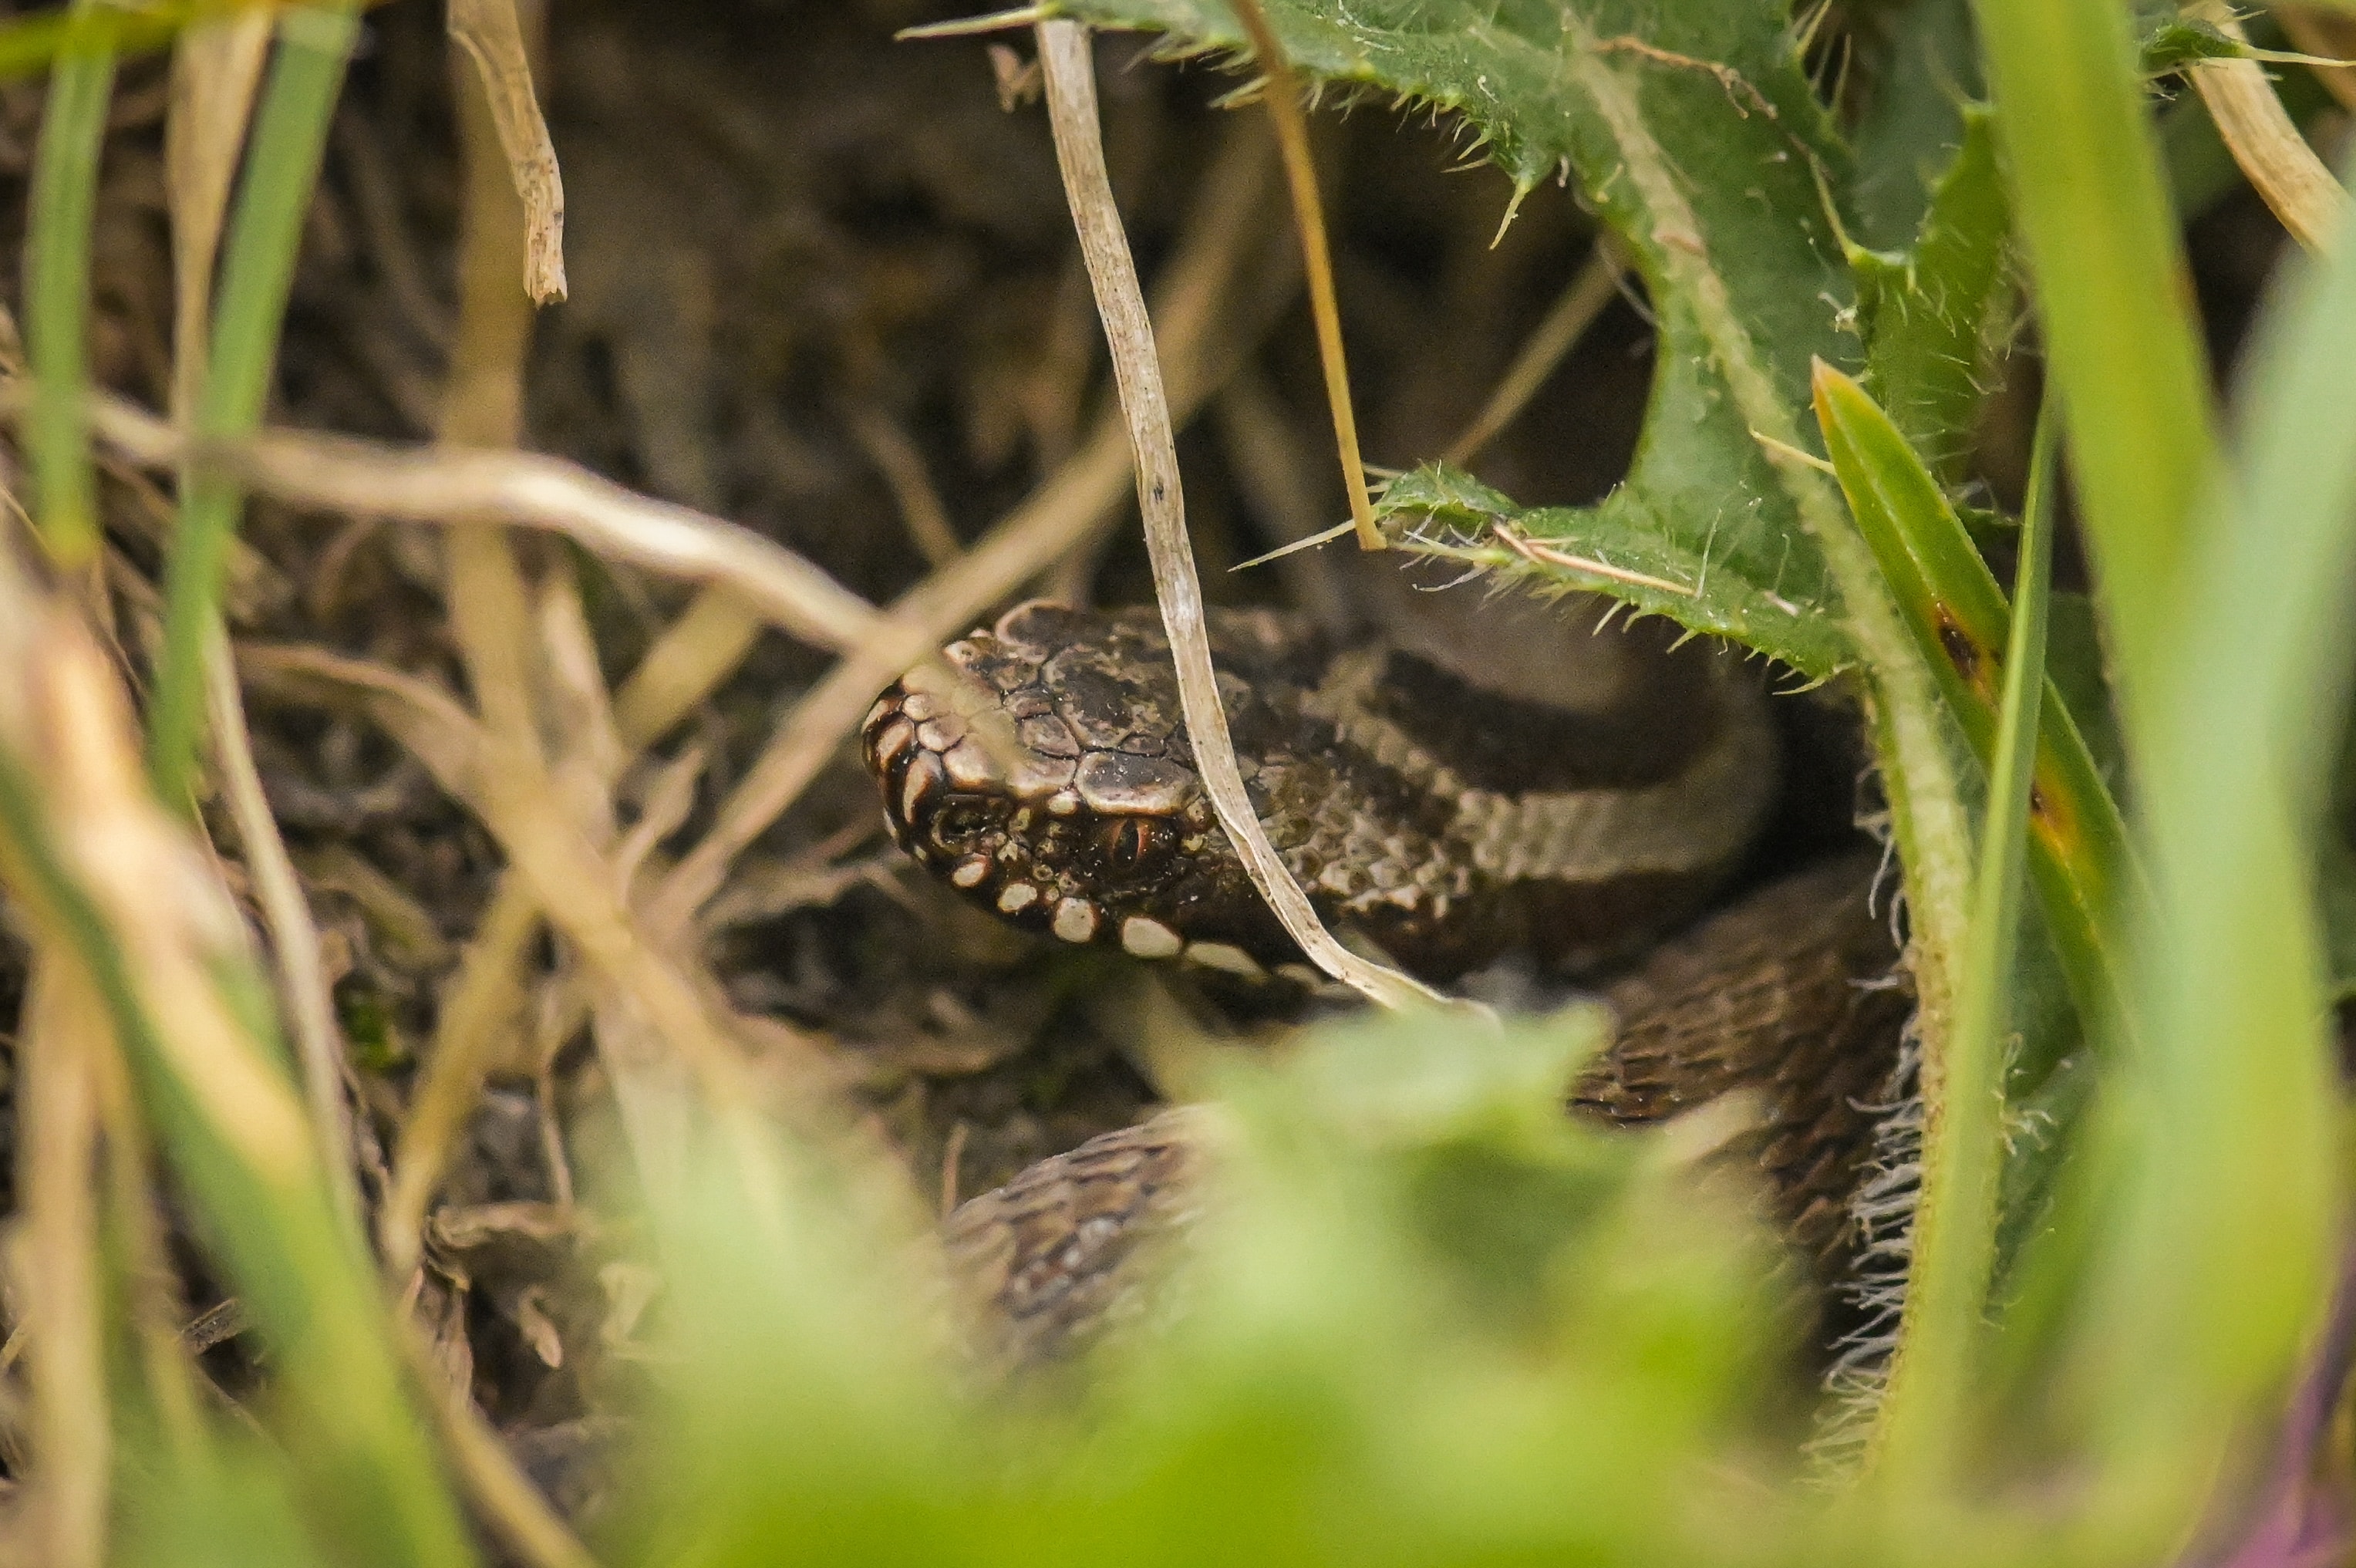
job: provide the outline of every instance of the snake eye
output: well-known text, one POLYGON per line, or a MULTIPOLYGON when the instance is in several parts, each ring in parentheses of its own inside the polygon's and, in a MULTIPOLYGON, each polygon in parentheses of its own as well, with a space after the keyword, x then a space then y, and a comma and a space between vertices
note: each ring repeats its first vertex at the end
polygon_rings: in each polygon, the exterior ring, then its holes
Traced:
POLYGON ((931 830, 934 838, 944 846, 956 847, 969 843, 991 827, 996 816, 993 803, 985 797, 958 796, 945 800, 932 818, 931 830))
POLYGON ((1131 875, 1152 865, 1167 853, 1175 838, 1168 825, 1150 817, 1130 816, 1113 819, 1101 829, 1103 855, 1115 871, 1131 875))

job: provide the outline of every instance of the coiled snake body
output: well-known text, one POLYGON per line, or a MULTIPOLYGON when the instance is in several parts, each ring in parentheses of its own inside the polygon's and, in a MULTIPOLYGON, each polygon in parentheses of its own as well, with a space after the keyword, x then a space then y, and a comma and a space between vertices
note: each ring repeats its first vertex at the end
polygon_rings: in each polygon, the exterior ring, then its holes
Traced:
MULTIPOLYGON (((1749 849, 1776 792, 1777 743, 1762 687, 1723 651, 1624 631, 1606 678, 1549 688, 1542 671, 1503 692, 1467 672, 1445 643, 1331 645, 1295 618, 1269 612, 1213 612, 1213 652, 1255 811, 1329 925, 1358 933, 1427 978, 1449 979, 1516 947, 1572 973, 1622 967, 1703 906, 1749 849)), ((1243 975, 1295 972, 1301 957, 1249 883, 1199 786, 1161 624, 1151 609, 1090 614, 1032 603, 959 642, 886 692, 866 720, 862 740, 896 843, 949 885, 1007 919, 1063 939, 1243 975)), ((1870 1129, 1865 1110, 1890 1070, 1903 997, 1859 986, 1890 970, 1889 936, 1866 908, 1867 867, 1847 860, 1772 886, 1677 938, 1606 987, 1621 1027, 1570 1096, 1579 1108, 1615 1122, 1654 1122, 1741 1085, 1762 1091, 1754 1150, 1794 1243, 1821 1261, 1836 1258, 1847 1234, 1846 1198, 1870 1129)), ((998 1317, 1017 1357, 1049 1355, 1100 1322, 1107 1301, 1136 1287, 1126 1263, 1139 1237, 1170 1217, 1192 1155, 1176 1124, 1159 1118, 1037 1165, 952 1217, 948 1239, 969 1291, 998 1317)))

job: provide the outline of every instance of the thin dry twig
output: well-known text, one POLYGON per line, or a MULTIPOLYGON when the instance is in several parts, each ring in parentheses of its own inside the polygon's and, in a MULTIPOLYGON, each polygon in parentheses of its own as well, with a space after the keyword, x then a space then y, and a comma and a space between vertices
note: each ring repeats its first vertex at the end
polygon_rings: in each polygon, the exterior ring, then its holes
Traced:
POLYGON ((205 665, 209 725, 222 789, 262 912, 290 1032, 294 1043, 309 1111, 323 1148, 329 1150, 328 1176, 337 1212, 357 1243, 366 1235, 364 1208, 352 1158, 354 1137, 344 1078, 345 1047, 336 1018, 317 926, 262 785, 230 649, 218 623, 208 635, 205 665))
POLYGON ((1251 39, 1256 59, 1269 84, 1264 94, 1280 145, 1303 255, 1305 273, 1345 488, 1360 548, 1373 552, 1387 546, 1373 515, 1359 446, 1322 203, 1297 78, 1258 0, 1231 0, 1231 8, 1251 39))
MULTIPOLYGON (((2320 253, 2334 245, 2346 222, 2351 203, 2348 193, 2312 150, 2283 106, 2262 65, 2248 59, 2220 59, 2201 61, 2190 74, 2224 144, 2271 210, 2306 250, 2320 253)), ((2194 11, 2238 42, 2247 38, 2230 7, 2220 0, 2209 0, 2194 11)))
MULTIPOLYGON (((873 634, 879 612, 805 558, 735 523, 627 490, 567 460, 520 452, 455 446, 400 447, 348 436, 272 430, 243 443, 192 448, 173 426, 119 397, 102 393, 91 402, 92 430, 105 446, 144 467, 216 466, 254 491, 298 507, 440 525, 492 522, 563 533, 593 553, 684 579, 724 587, 785 632, 815 646, 838 650, 856 648, 873 634)), ((21 382, 10 388, 4 406, 8 418, 20 417, 28 394, 21 382)))
POLYGON ((1535 540, 1500 520, 1491 520, 1492 536, 1526 560, 1572 570, 1622 583, 1650 587, 1690 597, 1697 593, 1694 587, 1567 552, 1535 540))
POLYGON ((523 288, 533 303, 542 305, 567 297, 562 247, 564 200, 562 180, 552 141, 534 92, 530 58, 516 0, 449 0, 447 31, 473 62, 480 80, 499 143, 524 212, 523 288))
POLYGON ((106 1020, 79 965, 62 950, 36 953, 20 1048, 21 1107, 26 1222, 25 1276, 18 1280, 30 1339, 36 1465, 31 1476, 41 1561, 71 1568, 98 1568, 105 1562, 112 1463, 95 1181, 99 1125, 92 1052, 107 1033, 106 1020))
POLYGON ((1445 999, 1404 974, 1351 953, 1324 929, 1307 897, 1266 836, 1243 784, 1213 669, 1200 587, 1186 532, 1173 425, 1162 386, 1151 322, 1111 192, 1099 134, 1092 63, 1085 28, 1065 20, 1039 24, 1037 37, 1059 166, 1102 318, 1136 459, 1137 490, 1160 600, 1174 658, 1182 708, 1205 789, 1256 886, 1312 962, 1375 1001, 1391 1006, 1445 999))
POLYGON ((209 359, 209 295, 222 220, 260 75, 267 54, 273 17, 267 10, 259 9, 191 27, 175 43, 165 137, 167 186, 174 244, 173 407, 183 417, 194 408, 209 359))

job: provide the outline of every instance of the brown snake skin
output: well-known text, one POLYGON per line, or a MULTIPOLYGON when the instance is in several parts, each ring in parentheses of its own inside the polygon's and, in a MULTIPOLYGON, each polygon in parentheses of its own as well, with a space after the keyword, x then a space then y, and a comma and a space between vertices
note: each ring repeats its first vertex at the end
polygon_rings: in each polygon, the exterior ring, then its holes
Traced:
MULTIPOLYGON (((1578 972, 1633 953, 1698 906, 1748 846, 1774 792, 1779 754, 1762 690, 1731 658, 1698 643, 1672 653, 1654 624, 1616 634, 1630 666, 1542 703, 1475 685, 1434 657, 1386 643, 1330 649, 1300 620, 1269 612, 1215 611, 1209 620, 1223 698, 1256 815, 1329 926, 1353 928, 1419 975, 1446 980, 1516 948, 1578 972)), ((944 650, 945 670, 918 669, 884 693, 862 734, 895 842, 967 897, 1018 926, 1246 975, 1300 960, 1219 828, 1193 766, 1165 639, 1152 609, 1087 614, 1030 603, 944 650)))
MULTIPOLYGON (((1883 981, 1896 961, 1887 922, 1868 908, 1872 860, 1845 859, 1772 885, 1674 940, 1603 992, 1620 1024, 1612 1046, 1580 1075, 1569 1098, 1576 1111, 1618 1125, 1657 1122, 1740 1088, 1759 1097, 1758 1119, 1743 1150, 1765 1177, 1782 1230, 1826 1283, 1839 1277, 1851 1236, 1846 1202, 1869 1143, 1877 1101, 1890 1079, 1911 997, 1883 981)), ((1193 1215, 1192 1179, 1204 1155, 1198 1112, 1180 1107, 1031 1166, 1003 1187, 970 1199, 952 1213, 942 1232, 953 1276, 991 1359, 1018 1365, 1056 1361, 1148 1310, 1155 1255, 1193 1215)))
MULTIPOLYGON (((1673 649, 1653 626, 1614 634, 1628 658, 1530 694, 1502 694, 1451 669, 1446 648, 1329 647, 1288 617, 1215 611, 1211 627, 1224 699, 1257 815, 1329 925, 1355 929, 1418 973, 1444 980, 1517 948, 1572 974, 1623 967, 1702 904, 1749 846, 1776 789, 1776 745, 1759 683, 1709 648, 1673 649)), ((1019 926, 1237 975, 1291 972, 1300 956, 1254 892, 1195 779, 1159 622, 1151 610, 1088 614, 1029 604, 894 684, 871 713, 862 736, 896 843, 956 889, 1019 926)), ((1887 927, 1869 908, 1871 860, 1848 858, 1768 886, 1657 948, 1605 988, 1619 1030, 1567 1095, 1576 1111, 1613 1124, 1656 1122, 1740 1088, 1759 1112, 1744 1141, 1792 1246, 1830 1283, 1850 1239, 1847 1204, 1893 1065, 1909 999, 1887 981, 1897 961, 1887 927)), ((1201 1149, 1196 1114, 1181 1109, 1043 1162, 957 1210, 944 1231, 954 1275, 998 1354, 1018 1363, 1056 1359, 1143 1309, 1158 1240, 1183 1228, 1201 1149)))

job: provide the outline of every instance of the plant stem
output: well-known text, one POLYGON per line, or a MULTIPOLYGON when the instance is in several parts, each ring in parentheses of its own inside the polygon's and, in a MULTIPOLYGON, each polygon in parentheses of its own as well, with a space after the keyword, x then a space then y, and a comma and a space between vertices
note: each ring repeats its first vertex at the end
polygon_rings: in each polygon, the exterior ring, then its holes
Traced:
POLYGON ((2050 599, 2056 421, 2050 402, 2039 423, 2021 534, 2000 711, 1983 828, 1938 1114, 1944 1134, 1926 1146, 1922 1204, 1910 1290, 1910 1352, 1889 1390, 1880 1477, 1900 1491, 1941 1486, 1955 1478, 1969 1407, 1970 1376, 1993 1266, 2001 1162, 2004 1060, 2009 984, 2018 954, 2050 599))
MULTIPOLYGON (((352 8, 293 9, 281 20, 279 47, 260 108, 228 241, 209 367, 193 415, 199 442, 230 439, 255 429, 265 405, 303 226, 357 24, 352 8)), ((166 570, 163 639, 149 721, 149 768, 158 795, 176 811, 190 808, 204 708, 205 637, 216 613, 228 547, 241 520, 243 494, 234 480, 204 471, 201 452, 184 477, 178 530, 166 570)))
MULTIPOLYGON (((36 394, 25 435, 40 535, 54 559, 71 566, 94 557, 99 541, 87 413, 90 253, 98 176, 114 74, 114 56, 103 48, 78 48, 59 56, 51 77, 36 164, 26 265, 26 335, 36 394)), ((76 13, 91 9, 90 0, 77 0, 76 13)))

